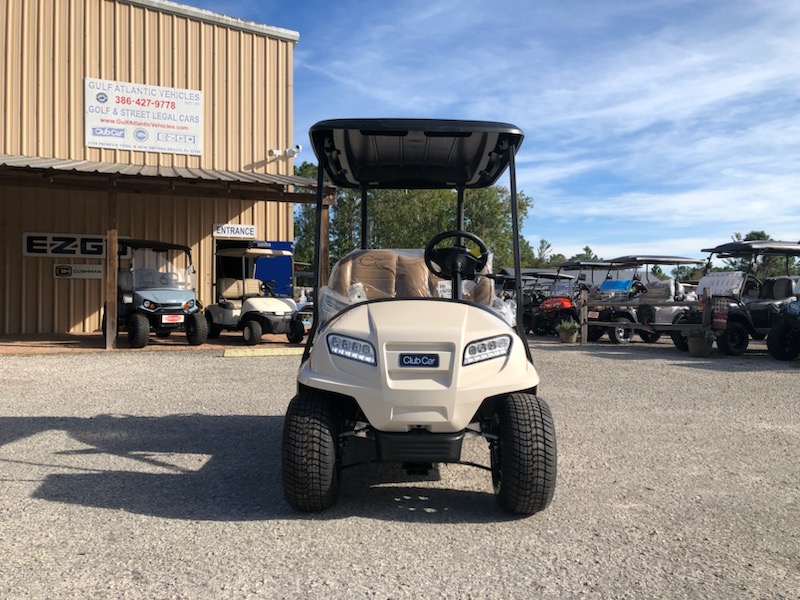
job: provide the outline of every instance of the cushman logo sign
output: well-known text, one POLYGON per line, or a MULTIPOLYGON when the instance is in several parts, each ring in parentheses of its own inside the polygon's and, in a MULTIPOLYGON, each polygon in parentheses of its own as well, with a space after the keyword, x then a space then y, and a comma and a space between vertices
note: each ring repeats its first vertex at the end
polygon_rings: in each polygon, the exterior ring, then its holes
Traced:
POLYGON ((439 358, 438 354, 399 354, 399 363, 401 367, 418 367, 435 368, 439 367, 439 358))

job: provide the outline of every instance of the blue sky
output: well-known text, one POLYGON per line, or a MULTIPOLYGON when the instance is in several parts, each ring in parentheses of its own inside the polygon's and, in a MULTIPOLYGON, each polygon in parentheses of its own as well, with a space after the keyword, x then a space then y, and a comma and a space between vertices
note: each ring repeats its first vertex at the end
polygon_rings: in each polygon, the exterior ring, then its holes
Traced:
POLYGON ((635 253, 703 257, 700 249, 729 241, 734 232, 765 231, 775 239, 800 241, 800 3, 780 0, 513 0, 488 3, 469 0, 373 1, 182 0, 183 4, 299 32, 295 55, 295 142, 305 147, 298 160, 315 161, 307 140, 308 127, 321 119, 353 117, 413 117, 499 120, 520 126, 526 136, 517 158, 518 187, 534 200, 534 207, 524 223, 523 233, 535 249, 543 237, 555 251, 569 257, 588 245, 602 258, 635 253))

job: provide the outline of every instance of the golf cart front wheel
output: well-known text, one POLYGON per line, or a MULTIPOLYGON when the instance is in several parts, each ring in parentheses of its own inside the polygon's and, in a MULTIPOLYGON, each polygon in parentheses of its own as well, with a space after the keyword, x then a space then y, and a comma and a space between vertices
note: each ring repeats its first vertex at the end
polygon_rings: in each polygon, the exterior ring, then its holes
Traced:
POLYGON ((298 319, 292 319, 289 324, 289 330, 287 334, 287 338, 290 343, 295 344, 300 343, 305 335, 305 327, 302 321, 298 319))
POLYGON ((258 321, 252 320, 245 322, 243 330, 243 336, 246 344, 251 345, 255 345, 260 342, 262 335, 262 329, 261 325, 258 321))
POLYGON ((501 507, 510 513, 530 515, 545 509, 551 501, 555 490, 557 463, 555 430, 549 406, 532 393, 512 393, 498 400, 493 418, 493 432, 498 437, 490 443, 490 458, 493 484, 496 497, 501 507))
POLYGON ((619 317, 613 320, 617 323, 617 325, 608 329, 609 339, 615 344, 627 344, 632 341, 634 329, 625 325, 632 323, 632 320, 626 317, 619 317))
POLYGON ((197 312, 187 316, 185 326, 187 340, 190 345, 201 345, 207 342, 209 329, 207 320, 201 313, 197 312))
POLYGON ((717 339, 717 346, 726 355, 738 356, 744 354, 749 344, 749 334, 745 325, 736 321, 729 321, 724 331, 717 339))
POLYGON ((770 331, 767 338, 767 348, 770 355, 774 358, 781 360, 788 361, 796 359, 800 354, 800 329, 792 327, 790 323, 784 320, 780 320, 770 331))
POLYGON ((150 326, 147 317, 139 313, 135 313, 130 316, 127 324, 129 343, 131 348, 143 348, 148 344, 150 332, 150 326))
POLYGON ((284 496, 291 507, 303 511, 319 511, 333 506, 338 499, 340 489, 341 449, 339 440, 340 414, 337 406, 325 394, 312 390, 304 390, 293 398, 288 407, 284 423, 282 447, 282 477, 284 496))

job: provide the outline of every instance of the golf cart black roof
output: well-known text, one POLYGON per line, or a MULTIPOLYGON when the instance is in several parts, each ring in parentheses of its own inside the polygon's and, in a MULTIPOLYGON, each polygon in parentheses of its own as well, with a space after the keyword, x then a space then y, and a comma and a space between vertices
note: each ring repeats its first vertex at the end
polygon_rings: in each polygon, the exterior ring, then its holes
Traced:
POLYGON ((150 240, 124 238, 118 240, 120 246, 126 246, 132 249, 138 249, 143 248, 152 249, 156 251, 179 250, 191 255, 191 249, 187 246, 174 243, 150 240))
POLYGON ((702 265, 705 261, 698 259, 677 256, 659 255, 629 255, 625 256, 619 257, 610 260, 615 266, 619 264, 632 266, 643 265, 674 265, 691 264, 702 265))
POLYGON ((570 259, 558 265, 558 268, 571 270, 580 269, 597 269, 604 268, 606 269, 618 266, 609 261, 596 259, 570 259))
MULTIPOLYGON (((576 278, 574 276, 560 273, 555 269, 522 268, 520 272, 521 277, 528 280, 535 279, 571 280, 576 278)), ((499 275, 509 278, 514 278, 515 272, 513 268, 504 267, 500 271, 499 275)))
POLYGON ((739 257, 761 255, 800 256, 800 243, 796 242, 765 240, 754 240, 750 241, 738 241, 730 242, 711 248, 700 251, 716 254, 721 257, 739 257))
POLYGON ((516 152, 524 137, 522 131, 514 125, 494 122, 423 119, 338 119, 322 121, 312 126, 309 133, 312 146, 321 166, 335 186, 348 188, 415 189, 483 188, 493 185, 508 166, 510 158, 509 148, 516 152))

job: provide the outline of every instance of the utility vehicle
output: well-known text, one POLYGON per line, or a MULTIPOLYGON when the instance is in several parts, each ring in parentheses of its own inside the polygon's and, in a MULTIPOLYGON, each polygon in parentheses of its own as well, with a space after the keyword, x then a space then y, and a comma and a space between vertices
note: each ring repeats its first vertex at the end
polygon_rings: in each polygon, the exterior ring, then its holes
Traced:
MULTIPOLYGON (((705 287, 710 289, 714 303, 714 326, 722 332, 716 339, 718 348, 724 353, 730 355, 741 355, 746 351, 750 339, 765 339, 783 306, 796 299, 799 276, 790 274, 791 260, 800 256, 800 244, 793 242, 766 240, 728 242, 702 251, 709 253, 708 263, 709 267, 713 256, 741 261, 742 270, 706 272, 696 286, 699 295, 705 287), (770 260, 778 264, 783 262, 785 275, 762 278, 757 277, 758 261, 770 260)), ((698 323, 700 318, 697 310, 686 310, 677 323, 698 323)))
POLYGON ((464 228, 467 191, 494 185, 508 168, 516 297, 521 297, 519 229, 514 160, 524 134, 515 126, 496 122, 413 119, 353 119, 321 121, 310 129, 311 143, 320 165, 318 180, 314 318, 298 376, 298 389, 287 410, 282 441, 282 476, 284 495, 291 507, 308 512, 329 508, 337 501, 343 469, 349 466, 350 444, 364 443, 372 447, 378 460, 402 465, 409 474, 426 473, 438 463, 460 463, 464 439, 476 436, 488 441, 488 459, 495 495, 502 509, 521 515, 544 510, 553 497, 556 478, 556 439, 550 407, 537 395, 539 380, 522 327, 522 303, 510 314, 505 303, 496 295, 487 264, 490 254, 485 242, 464 228), (374 189, 453 189, 454 229, 434 233, 423 251, 368 248, 369 198, 374 189), (340 259, 325 282, 320 257, 324 176, 336 187, 361 189, 361 247, 340 259))
MULTIPOLYGON (((669 327, 676 322, 683 313, 686 307, 682 302, 691 299, 696 299, 693 293, 687 291, 683 283, 672 277, 660 278, 653 274, 654 267, 658 267, 664 272, 672 267, 691 266, 699 267, 705 264, 703 260, 686 257, 666 255, 628 255, 610 259, 612 264, 632 270, 630 285, 637 292, 631 296, 637 301, 624 309, 628 312, 618 315, 634 323, 646 324, 650 329, 638 328, 636 331, 642 340, 648 343, 656 343, 661 337, 665 326, 669 327)), ((681 332, 672 332, 673 338, 681 332)), ((625 330, 632 333, 632 327, 625 330)))
POLYGON ((241 331, 246 345, 259 344, 263 334, 286 334, 290 343, 300 343, 305 335, 305 328, 296 303, 291 297, 278 297, 274 292, 277 286, 276 282, 262 281, 255 277, 255 263, 257 259, 293 255, 289 250, 278 250, 266 247, 267 243, 249 242, 242 245, 217 249, 218 274, 228 275, 219 265, 220 258, 232 258, 241 261, 231 277, 221 276, 216 279, 217 303, 207 306, 205 312, 211 339, 218 337, 223 330, 241 331))
MULTIPOLYGON (((196 294, 191 249, 183 245, 150 240, 126 239, 120 241, 120 247, 127 246, 132 251, 129 268, 120 268, 118 275, 118 319, 119 329, 126 329, 131 348, 140 348, 147 345, 151 329, 161 338, 165 338, 177 330, 184 330, 189 344, 200 345, 207 341, 208 327, 196 294)), ((105 336, 105 310, 103 320, 103 333, 105 336)))
POLYGON ((767 337, 767 346, 769 354, 779 360, 793 360, 800 356, 800 300, 793 300, 775 309, 776 314, 767 337))

